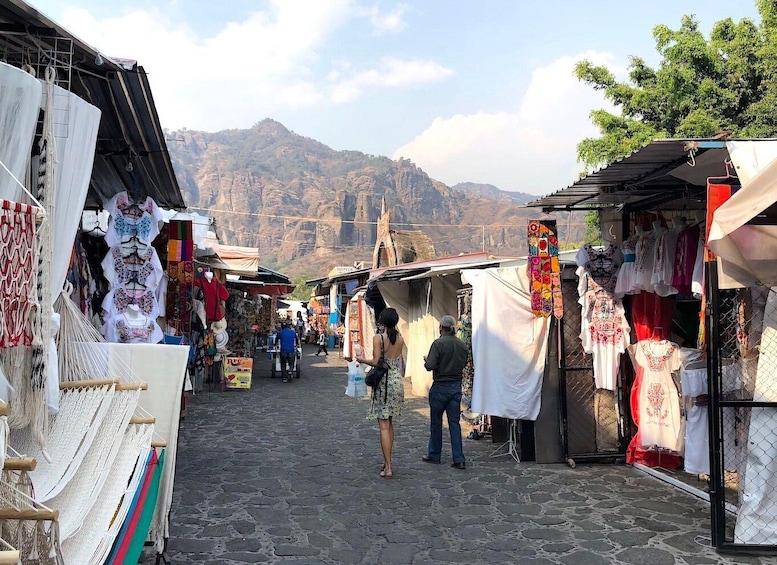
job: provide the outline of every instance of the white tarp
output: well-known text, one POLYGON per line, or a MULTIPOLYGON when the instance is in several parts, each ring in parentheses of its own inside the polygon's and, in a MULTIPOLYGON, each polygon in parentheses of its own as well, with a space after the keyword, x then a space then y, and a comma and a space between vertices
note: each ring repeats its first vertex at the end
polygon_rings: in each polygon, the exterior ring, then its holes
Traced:
MULTIPOLYGON (((41 103, 42 89, 41 82, 25 71, 4 63, 0 63, 0 101, 0 124, 2 124, 2 135, 0 135, 0 160, 21 183, 25 183, 25 172, 28 165, 41 103)), ((0 167, 0 198, 20 202, 27 202, 26 197, 22 197, 23 192, 21 188, 8 172, 0 167)))
POLYGON ((741 188, 715 212, 710 231, 708 244, 711 250, 719 256, 722 288, 752 286, 758 283, 770 286, 777 286, 777 225, 748 225, 747 223, 772 206, 777 202, 777 140, 726 143, 738 176, 741 188))
POLYGON ((452 274, 448 276, 434 276, 424 279, 409 281, 378 281, 378 287, 387 305, 396 309, 400 319, 398 329, 405 339, 407 347, 406 356, 406 377, 411 378, 413 395, 426 396, 432 384, 432 373, 425 369, 423 356, 427 355, 432 342, 439 337, 439 320, 445 315, 457 316, 457 301, 456 292, 461 287, 459 274, 452 274))
POLYGON ((229 271, 251 274, 257 274, 259 266, 259 248, 234 246, 219 244, 218 249, 218 255, 222 262, 229 266, 229 271))
POLYGON ((54 85, 54 123, 61 125, 55 127, 56 154, 57 160, 55 167, 55 189, 56 197, 52 230, 51 287, 54 300, 61 291, 66 278, 72 253, 73 243, 78 229, 88 190, 94 163, 95 150, 101 115, 100 110, 76 95, 54 85))
POLYGON ((156 344, 110 344, 110 351, 123 366, 128 366, 132 372, 148 384, 148 389, 140 394, 139 405, 155 418, 155 433, 167 442, 164 465, 160 482, 159 493, 149 536, 158 552, 162 552, 164 548, 164 540, 169 537, 169 521, 175 476, 182 391, 188 365, 189 347, 183 346, 156 344))
POLYGON ((548 336, 550 325, 550 318, 536 318, 531 310, 528 278, 524 267, 511 267, 462 271, 462 281, 472 286, 472 341, 474 368, 472 411, 504 418, 535 421, 540 411, 542 383, 546 360, 548 336))
MULTIPOLYGON (((747 443, 747 452, 744 476, 740 478, 742 491, 741 502, 737 517, 735 532, 735 542, 739 544, 777 544, 777 413, 773 408, 752 407, 747 443)), ((773 288, 769 293, 763 317, 763 328, 753 401, 758 402, 777 402, 777 322, 777 293, 773 288)))

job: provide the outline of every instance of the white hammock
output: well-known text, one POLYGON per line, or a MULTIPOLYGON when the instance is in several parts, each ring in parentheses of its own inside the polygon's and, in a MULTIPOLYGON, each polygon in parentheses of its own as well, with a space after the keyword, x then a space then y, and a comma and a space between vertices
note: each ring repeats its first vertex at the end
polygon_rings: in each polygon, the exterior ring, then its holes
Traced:
POLYGON ((33 430, 26 428, 22 430, 12 430, 10 443, 18 452, 37 459, 37 468, 29 474, 35 487, 37 501, 46 502, 58 494, 77 471, 92 444, 98 430, 109 411, 116 384, 102 385, 81 388, 73 388, 60 391, 60 411, 51 419, 46 451, 39 446, 33 430))
POLYGON ((134 496, 141 482, 150 450, 154 427, 150 424, 137 425, 129 424, 123 440, 110 472, 110 480, 105 482, 97 498, 99 503, 95 505, 79 530, 62 544, 62 550, 66 563, 71 564, 85 565, 89 564, 102 565, 110 552, 114 541, 127 516, 134 496))
POLYGON ((137 404, 140 389, 133 390, 117 390, 113 395, 110 408, 77 472, 57 496, 48 501, 48 504, 60 510, 59 524, 60 530, 60 538, 63 542, 75 533, 98 500, 98 496, 106 480, 110 478, 111 468, 122 443, 116 439, 121 437, 126 429, 137 404))
POLYGON ((32 486, 25 471, 3 471, 0 481, 0 536, 9 543, 13 544, 20 554, 19 563, 39 565, 64 565, 59 543, 57 519, 58 512, 34 501, 32 497, 32 486))

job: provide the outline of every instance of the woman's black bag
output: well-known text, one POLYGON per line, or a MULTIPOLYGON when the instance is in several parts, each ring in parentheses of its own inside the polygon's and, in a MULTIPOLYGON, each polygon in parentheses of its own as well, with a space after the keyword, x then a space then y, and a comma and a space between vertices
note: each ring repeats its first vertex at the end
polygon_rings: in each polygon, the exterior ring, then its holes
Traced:
POLYGON ((381 356, 378 361, 377 364, 368 371, 365 376, 365 384, 373 389, 373 393, 377 390, 384 378, 386 380, 389 369, 389 365, 384 356, 384 346, 383 337, 381 334, 381 356))

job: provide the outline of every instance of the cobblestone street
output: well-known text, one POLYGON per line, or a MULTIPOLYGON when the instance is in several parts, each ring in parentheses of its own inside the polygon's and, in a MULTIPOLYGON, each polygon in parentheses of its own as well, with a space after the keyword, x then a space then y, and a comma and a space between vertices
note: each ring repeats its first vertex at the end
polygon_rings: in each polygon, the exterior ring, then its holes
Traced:
POLYGON ((739 556, 723 558, 709 548, 709 511, 706 503, 624 465, 541 465, 516 462, 509 457, 490 457, 497 445, 488 440, 465 439, 466 471, 450 468, 450 446, 445 438, 442 466, 423 463, 428 426, 426 398, 406 397, 404 415, 397 420, 393 480, 378 477, 381 461, 376 423, 365 420, 370 401, 345 397, 346 367, 335 351, 327 357, 314 357, 315 346, 306 346, 302 361, 302 378, 287 383, 269 377, 270 360, 258 357, 251 391, 206 392, 193 397, 181 429, 169 552, 174 563, 224 565, 246 563, 348 564, 551 563, 578 565, 617 563, 633 564, 774 563, 773 559, 739 556))

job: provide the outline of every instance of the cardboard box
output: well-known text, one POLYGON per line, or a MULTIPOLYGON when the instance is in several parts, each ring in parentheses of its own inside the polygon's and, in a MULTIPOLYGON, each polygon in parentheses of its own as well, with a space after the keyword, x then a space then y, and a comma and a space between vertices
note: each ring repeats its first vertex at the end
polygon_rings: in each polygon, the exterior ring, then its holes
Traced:
POLYGON ((246 357, 226 357, 224 363, 225 388, 230 389, 250 389, 251 385, 253 359, 246 357))

